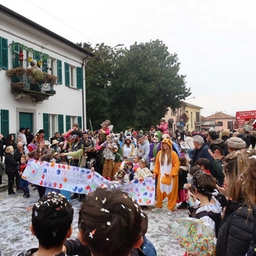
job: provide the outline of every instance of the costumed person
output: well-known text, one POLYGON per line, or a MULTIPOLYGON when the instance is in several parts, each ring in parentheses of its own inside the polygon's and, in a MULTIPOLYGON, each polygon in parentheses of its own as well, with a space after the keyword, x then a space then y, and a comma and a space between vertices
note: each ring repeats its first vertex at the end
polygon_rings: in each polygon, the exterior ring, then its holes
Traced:
POLYGON ((149 158, 150 162, 150 171, 153 171, 154 169, 156 157, 157 153, 161 150, 161 143, 162 133, 160 131, 156 131, 154 134, 153 141, 154 142, 150 144, 149 158))
POLYGON ((134 179, 143 179, 147 177, 152 176, 152 175, 151 171, 147 168, 147 162, 143 159, 142 158, 139 162, 139 167, 134 175, 134 179))
POLYGON ((159 130, 164 134, 169 134, 168 125, 168 124, 165 120, 165 118, 161 118, 160 123, 160 125, 157 125, 157 129, 159 130))
POLYGON ((113 165, 113 172, 112 176, 114 177, 115 175, 118 171, 123 159, 122 154, 122 148, 121 148, 119 143, 118 138, 119 137, 115 136, 113 138, 117 145, 117 148, 114 153, 115 155, 115 157, 113 165))
POLYGON ((113 176, 113 165, 115 158, 115 153, 117 152, 118 148, 116 141, 114 141, 110 135, 107 135, 107 140, 101 145, 104 149, 103 152, 104 162, 102 176, 109 180, 111 180, 113 176))
POLYGON ((168 203, 167 207, 171 212, 174 208, 178 197, 178 174, 180 166, 178 155, 172 150, 172 141, 169 139, 164 139, 162 142, 161 149, 158 153, 156 159, 154 172, 154 176, 158 176, 157 193, 157 199, 156 208, 162 208, 162 203, 165 197, 169 198, 168 199, 168 203))
POLYGON ((105 137, 110 134, 110 128, 109 127, 111 123, 110 120, 106 120, 101 124, 102 128, 100 129, 100 133, 103 135, 105 135, 105 137))
POLYGON ((127 159, 132 157, 135 149, 134 143, 133 145, 132 142, 131 136, 126 136, 124 143, 122 147, 122 154, 123 158, 127 159))

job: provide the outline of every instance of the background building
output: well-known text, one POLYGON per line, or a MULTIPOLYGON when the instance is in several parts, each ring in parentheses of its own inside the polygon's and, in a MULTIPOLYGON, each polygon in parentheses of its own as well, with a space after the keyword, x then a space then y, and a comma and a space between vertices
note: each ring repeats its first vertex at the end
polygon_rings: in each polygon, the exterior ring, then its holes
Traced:
POLYGON ((201 125, 202 129, 207 130, 212 129, 217 131, 221 131, 223 129, 228 129, 232 130, 234 129, 234 125, 235 117, 224 113, 222 112, 217 112, 214 114, 206 117, 202 117, 202 123, 201 125))
POLYGON ((84 126, 86 100, 85 95, 85 68, 84 64, 86 59, 94 55, 88 51, 26 18, 1 5, 0 6, 0 79, 1 83, 0 106, 1 113, 0 132, 5 135, 12 133, 16 134, 20 127, 30 127, 31 131, 35 133, 42 128, 46 131, 45 137, 47 138, 57 131, 62 132, 70 129, 73 123, 78 123, 80 127, 86 128, 84 126), (35 59, 37 66, 46 73, 36 72, 37 77, 31 76, 30 72, 25 68, 31 68, 31 61, 35 59), (54 76, 58 77, 54 83, 54 76), (8 69, 9 76, 5 75, 8 69))
POLYGON ((183 130, 192 132, 193 131, 200 131, 201 129, 201 111, 202 107, 183 101, 181 103, 181 107, 174 110, 174 111, 168 107, 168 111, 165 116, 165 120, 169 121, 167 120, 173 119, 173 124, 172 131, 173 133, 176 129, 179 130, 183 130))

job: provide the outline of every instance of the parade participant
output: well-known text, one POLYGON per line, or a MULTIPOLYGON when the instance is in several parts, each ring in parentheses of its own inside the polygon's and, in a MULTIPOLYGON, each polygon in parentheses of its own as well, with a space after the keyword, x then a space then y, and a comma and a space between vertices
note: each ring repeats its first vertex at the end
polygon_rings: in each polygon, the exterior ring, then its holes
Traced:
POLYGON ((167 208, 171 211, 174 209, 178 196, 178 174, 180 165, 178 156, 172 149, 172 141, 169 139, 164 139, 162 142, 161 149, 158 153, 156 159, 154 172, 154 176, 158 176, 157 193, 157 199, 156 208, 162 208, 162 203, 165 197, 169 198, 168 199, 168 204, 167 208))
POLYGON ((147 168, 147 164, 145 160, 143 159, 142 158, 139 162, 139 168, 137 169, 135 174, 134 175, 134 179, 143 179, 147 177, 152 176, 152 172, 147 168))
POLYGON ((38 239, 39 247, 30 249, 27 252, 19 254, 18 256, 53 256, 51 255, 60 256, 65 256, 65 253, 62 252, 63 245, 67 238, 71 237, 72 231, 72 225, 74 211, 71 205, 63 195, 52 192, 46 195, 42 198, 33 206, 32 211, 32 223, 30 227, 32 234, 38 239))
POLYGON ((133 159, 133 169, 135 173, 139 167, 139 162, 141 159, 141 157, 140 157, 136 155, 135 155, 133 159))
POLYGON ((118 146, 116 142, 111 136, 112 135, 107 135, 107 140, 100 146, 104 148, 103 151, 104 162, 102 176, 109 180, 111 180, 113 177, 113 168, 115 157, 115 153, 117 152, 118 148, 118 146))
POLYGON ((15 143, 15 138, 13 134, 8 134, 6 140, 6 147, 11 146, 14 148, 12 149, 16 149, 17 145, 16 141, 15 143))
POLYGON ((208 159, 204 158, 200 158, 195 162, 195 166, 196 165, 204 172, 210 175, 211 175, 210 168, 210 161, 208 159))
POLYGON ((106 136, 110 134, 110 128, 109 127, 111 123, 110 120, 106 120, 101 124, 102 128, 100 129, 100 133, 104 134, 106 136))
POLYGON ((135 146, 132 143, 131 136, 126 136, 124 143, 122 147, 122 154, 123 158, 127 159, 133 156, 134 150, 135 150, 135 146))
POLYGON ((8 177, 8 195, 12 195, 16 193, 14 192, 13 188, 14 182, 15 177, 17 177, 19 167, 19 163, 15 160, 14 155, 14 150, 12 146, 8 146, 5 150, 5 164, 6 168, 5 170, 8 177))
POLYGON ((157 153, 159 152, 161 148, 161 144, 162 134, 160 131, 156 131, 154 134, 153 141, 154 142, 150 144, 149 158, 150 162, 150 171, 153 171, 154 169, 156 157, 157 153))
POLYGON ((42 129, 40 129, 36 135, 36 140, 39 145, 43 140, 44 142, 45 131, 42 129))
POLYGON ((161 118, 160 123, 160 125, 157 125, 157 129, 163 133, 164 134, 169 134, 168 124, 165 120, 165 118, 161 118))
POLYGON ((22 175, 27 165, 26 156, 23 155, 21 158, 20 162, 20 166, 19 175, 21 176, 20 181, 20 188, 22 189, 23 193, 23 197, 28 198, 30 197, 30 192, 28 186, 28 181, 22 178, 22 175))
POLYGON ((150 146, 149 142, 145 137, 143 134, 139 134, 137 137, 138 142, 137 155, 146 161, 147 165, 149 164, 149 156, 150 146))
POLYGON ((94 256, 102 256, 113 255, 124 256, 133 255, 133 248, 140 248, 143 241, 143 227, 147 221, 146 214, 141 211, 139 206, 129 197, 127 193, 117 189, 110 190, 98 188, 95 192, 91 193, 86 199, 82 205, 79 214, 79 230, 78 237, 82 244, 87 245, 94 256))

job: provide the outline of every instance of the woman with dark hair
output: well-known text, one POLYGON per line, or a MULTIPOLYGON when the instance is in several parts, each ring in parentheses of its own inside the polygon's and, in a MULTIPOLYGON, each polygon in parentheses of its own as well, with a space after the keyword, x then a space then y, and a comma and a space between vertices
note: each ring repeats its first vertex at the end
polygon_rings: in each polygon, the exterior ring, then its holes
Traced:
POLYGON ((14 150, 16 149, 17 145, 15 141, 15 139, 14 134, 8 134, 7 138, 6 139, 6 147, 11 146, 12 146, 14 150))
POLYGON ((34 137, 32 133, 31 134, 30 129, 28 126, 25 130, 25 134, 27 141, 27 145, 31 143, 34 137))
POLYGON ((228 256, 245 255, 249 248, 252 238, 252 217, 251 212, 248 207, 245 203, 244 199, 245 195, 243 187, 241 178, 244 172, 247 168, 248 156, 247 158, 246 153, 239 151, 234 151, 225 157, 223 161, 224 165, 223 169, 225 177, 225 182, 222 188, 218 187, 219 190, 229 199, 226 208, 225 214, 220 226, 217 243, 216 255, 221 256, 228 256))

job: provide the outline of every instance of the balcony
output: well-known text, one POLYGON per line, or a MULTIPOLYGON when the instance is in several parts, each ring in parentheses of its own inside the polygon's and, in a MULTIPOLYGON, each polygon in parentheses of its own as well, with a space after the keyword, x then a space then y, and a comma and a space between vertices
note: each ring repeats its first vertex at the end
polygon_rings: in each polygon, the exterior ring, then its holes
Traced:
POLYGON ((11 77, 11 91, 14 95, 16 100, 22 98, 29 96, 31 97, 33 103, 40 103, 47 99, 51 96, 55 95, 54 85, 57 81, 57 77, 46 73, 36 69, 30 68, 25 68, 19 67, 21 68, 14 68, 6 71, 7 76, 11 77))

